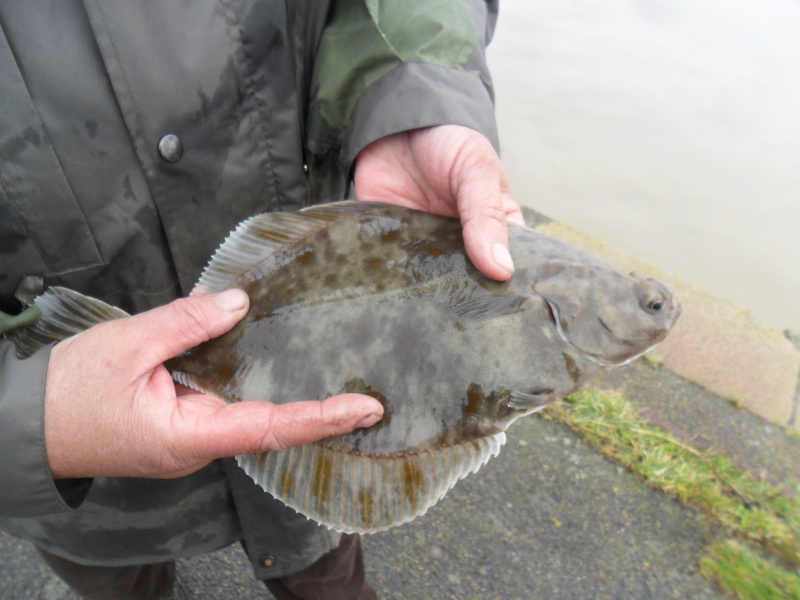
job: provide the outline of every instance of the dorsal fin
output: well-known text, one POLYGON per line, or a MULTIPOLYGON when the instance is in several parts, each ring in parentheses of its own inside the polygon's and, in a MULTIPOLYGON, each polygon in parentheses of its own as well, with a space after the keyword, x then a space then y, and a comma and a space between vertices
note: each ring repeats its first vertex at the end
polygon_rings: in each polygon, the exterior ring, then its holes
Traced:
POLYGON ((14 343, 20 356, 27 357, 43 346, 66 339, 102 322, 129 316, 127 312, 96 299, 62 287, 52 287, 34 300, 34 305, 41 310, 41 316, 33 325, 13 331, 7 335, 14 343))
POLYGON ((227 289, 249 269, 263 261, 277 250, 308 234, 325 227, 345 213, 369 208, 369 203, 357 201, 345 201, 310 207, 297 212, 276 212, 257 215, 240 223, 226 239, 213 255, 192 292, 216 293, 227 289))
POLYGON ((284 450, 236 457, 238 464, 266 491, 300 513, 332 529, 343 532, 373 533, 407 522, 423 514, 447 493, 459 480, 476 471, 492 457, 498 454, 505 441, 505 433, 499 432, 493 435, 464 442, 451 446, 418 451, 378 456, 335 450, 319 442, 294 447, 284 450))

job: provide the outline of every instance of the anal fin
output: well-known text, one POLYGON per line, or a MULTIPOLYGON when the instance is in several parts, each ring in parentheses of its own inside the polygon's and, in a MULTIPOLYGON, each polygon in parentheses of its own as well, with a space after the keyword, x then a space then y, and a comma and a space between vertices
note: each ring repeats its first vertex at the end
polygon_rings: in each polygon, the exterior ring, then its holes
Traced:
POLYGON ((374 456, 334 450, 319 442, 287 449, 237 457, 238 464, 265 490, 292 508, 329 528, 346 533, 372 533, 408 522, 423 514, 446 494, 459 480, 476 471, 492 457, 497 455, 505 441, 505 433, 499 432, 494 435, 465 442, 453 446, 416 452, 374 456))

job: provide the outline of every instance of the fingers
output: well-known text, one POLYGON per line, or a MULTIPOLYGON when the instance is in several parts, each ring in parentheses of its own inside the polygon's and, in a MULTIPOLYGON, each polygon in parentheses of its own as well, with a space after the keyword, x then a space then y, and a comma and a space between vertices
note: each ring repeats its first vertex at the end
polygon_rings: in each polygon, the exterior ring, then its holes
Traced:
POLYGON ((476 267, 486 276, 499 281, 504 281, 510 278, 514 271, 513 261, 508 249, 507 233, 505 221, 501 225, 496 218, 486 216, 485 213, 479 215, 465 223, 463 231, 465 245, 468 255, 476 267))
POLYGON ((136 316, 98 325, 56 346, 51 353, 47 378, 44 421, 47 459, 55 477, 114 476, 173 477, 191 473, 217 457, 282 448, 352 431, 355 427, 369 427, 383 416, 383 408, 376 399, 358 394, 341 395, 322 401, 296 402, 278 406, 265 402, 242 402, 229 405, 217 398, 175 387, 161 361, 231 328, 245 313, 248 303, 245 293, 235 289, 219 295, 190 297, 136 316))
POLYGON ((130 352, 144 362, 143 368, 151 368, 188 349, 228 331, 245 315, 250 301, 243 290, 232 289, 213 295, 197 295, 177 300, 169 304, 132 317, 119 324, 126 329, 120 333, 120 338, 136 342, 128 345, 130 352))
POLYGON ((248 401, 221 406, 204 418, 192 424, 192 444, 196 447, 195 454, 207 459, 272 450, 279 450, 292 446, 316 441, 327 437, 349 433, 354 429, 370 427, 383 417, 383 406, 374 398, 358 394, 344 394, 321 401, 301 401, 278 405, 266 402, 248 401))
POLYGON ((506 215, 507 222, 516 224, 525 227, 527 227, 522 211, 519 205, 509 192, 508 194, 503 194, 503 204, 506 215))
POLYGON ((502 281, 509 279, 515 270, 508 248, 508 220, 524 222, 520 211, 510 192, 505 171, 493 147, 483 136, 473 130, 467 130, 452 171, 453 186, 456 191, 459 214, 462 222, 465 245, 468 255, 478 269, 488 277, 502 281))
POLYGON ((277 446, 281 448, 314 441, 335 435, 348 433, 354 429, 368 427, 378 422, 383 416, 383 407, 375 398, 359 394, 345 394, 329 398, 323 401, 297 402, 276 406, 273 412, 269 447, 277 446))
POLYGON ((418 129, 382 138, 361 151, 356 161, 355 181, 357 198, 370 198, 450 216, 459 216, 464 230, 464 238, 468 255, 477 268, 487 276, 497 280, 507 280, 515 270, 508 250, 507 219, 524 225, 522 214, 510 192, 504 168, 491 143, 479 132, 462 126, 444 125, 418 129))

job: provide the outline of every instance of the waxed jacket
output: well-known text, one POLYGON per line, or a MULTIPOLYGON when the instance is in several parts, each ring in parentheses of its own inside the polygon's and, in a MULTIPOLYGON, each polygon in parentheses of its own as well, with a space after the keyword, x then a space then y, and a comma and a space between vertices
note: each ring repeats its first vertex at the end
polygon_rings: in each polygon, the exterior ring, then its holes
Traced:
MULTIPOLYGON (((212 252, 239 221, 259 212, 292 209, 344 197, 354 156, 369 143, 394 132, 447 123, 464 125, 484 133, 497 147, 492 89, 483 54, 494 26, 496 5, 478 0, 383 2, 378 0, 302 1, 234 0, 142 3, 125 0, 52 0, 48 2, 5 0, 0 4, 0 311, 13 315, 23 308, 19 285, 25 278, 44 288, 61 284, 135 313, 187 295, 212 252)), ((261 491, 230 459, 218 460, 190 476, 169 480, 118 478, 53 481, 44 452, 43 407, 49 347, 22 361, 10 343, 0 339, 0 522, 2 529, 76 562, 115 565, 160 561, 215 550, 243 537, 257 578, 279 576, 303 568, 337 543, 337 536, 298 515, 261 491)))

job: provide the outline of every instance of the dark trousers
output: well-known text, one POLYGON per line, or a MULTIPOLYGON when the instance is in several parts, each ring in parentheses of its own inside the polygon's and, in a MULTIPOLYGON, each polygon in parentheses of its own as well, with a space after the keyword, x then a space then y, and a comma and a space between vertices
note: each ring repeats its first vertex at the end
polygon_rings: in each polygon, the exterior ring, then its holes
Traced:
MULTIPOLYGON (((359 535, 342 535, 339 547, 329 552, 304 570, 279 578, 263 581, 267 588, 277 600, 376 600, 376 593, 365 581, 362 549, 359 535)), ((37 548, 46 563, 77 594, 90 600, 149 600, 168 596, 175 582, 175 561, 133 566, 115 567, 82 565, 59 557, 37 548)))

